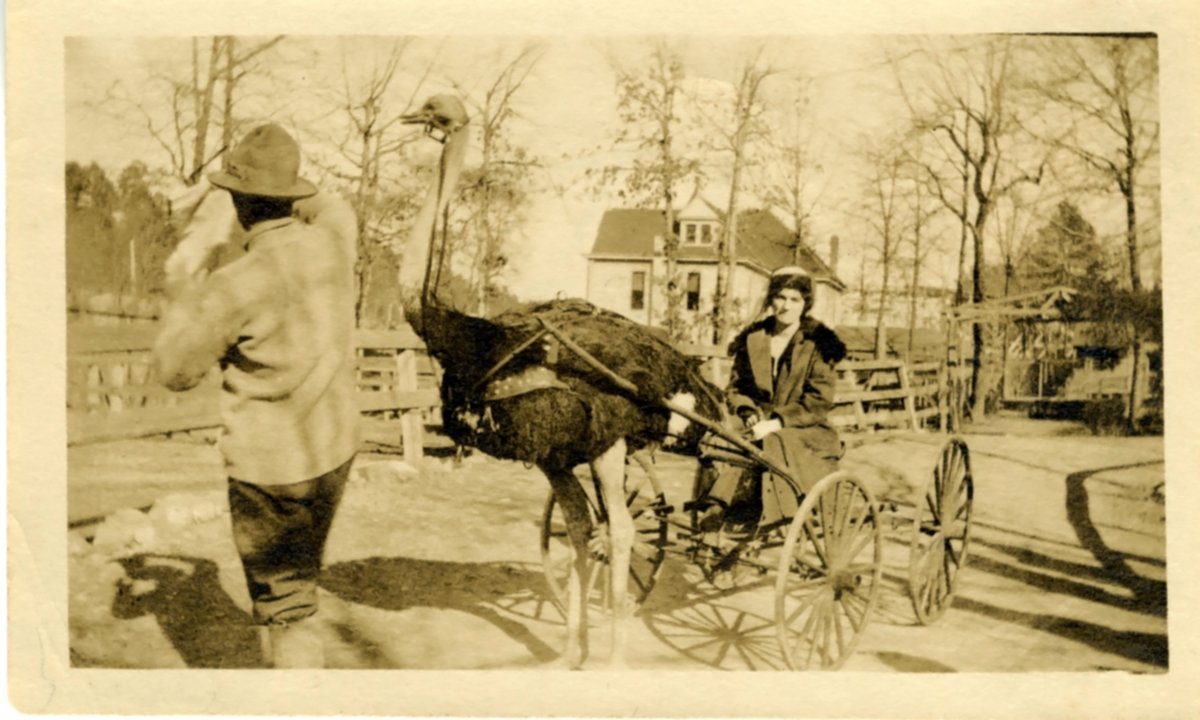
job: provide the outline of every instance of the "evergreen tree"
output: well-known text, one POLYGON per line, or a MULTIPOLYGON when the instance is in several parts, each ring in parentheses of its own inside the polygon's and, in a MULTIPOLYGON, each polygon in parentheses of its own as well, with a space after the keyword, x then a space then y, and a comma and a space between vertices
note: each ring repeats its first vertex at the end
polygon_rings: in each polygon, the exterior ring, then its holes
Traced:
POLYGON ((1061 201, 1046 224, 1037 230, 1035 238, 1017 264, 1016 275, 1022 290, 1038 290, 1061 285, 1081 289, 1094 286, 1097 281, 1108 280, 1104 251, 1097 239, 1095 229, 1081 214, 1078 208, 1069 201, 1061 201))
POLYGON ((71 161, 66 165, 65 178, 66 202, 66 263, 68 292, 78 297, 100 292, 112 292, 116 287, 120 273, 125 270, 124 258, 115 241, 115 210, 119 200, 116 189, 99 166, 93 163, 85 167, 71 161))

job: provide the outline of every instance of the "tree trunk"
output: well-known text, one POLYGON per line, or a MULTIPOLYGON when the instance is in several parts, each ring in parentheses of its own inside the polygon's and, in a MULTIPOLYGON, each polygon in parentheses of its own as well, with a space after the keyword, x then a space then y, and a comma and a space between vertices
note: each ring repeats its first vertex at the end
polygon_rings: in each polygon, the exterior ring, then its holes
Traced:
MULTIPOLYGON (((1010 320, 1001 318, 1002 330, 1002 340, 1000 390, 1001 398, 1005 398, 1007 379, 1010 327, 1010 320)), ((1010 255, 1005 255, 1003 297, 1008 299, 1011 289, 1011 281, 1014 274, 1014 266, 1010 255)))
MULTIPOLYGON (((980 420, 985 416, 987 388, 983 384, 984 377, 983 368, 985 356, 984 328, 982 322, 972 322, 972 361, 971 399, 972 419, 980 420)), ((976 304, 983 302, 984 297, 983 286, 983 268, 984 264, 983 221, 986 217, 982 208, 973 232, 973 246, 974 258, 972 274, 972 301, 976 304)))
POLYGON ((222 127, 222 147, 225 151, 232 147, 233 137, 233 101, 236 82, 234 55, 235 41, 234 37, 225 37, 224 105, 222 127))
MULTIPOLYGON (((210 54, 206 78, 203 89, 197 86, 193 89, 197 94, 198 111, 197 115, 193 151, 193 160, 192 169, 189 174, 192 184, 197 181, 205 166, 206 160, 208 127, 210 123, 217 66, 220 60, 222 41, 220 37, 214 37, 211 42, 210 54)), ((193 77, 198 80, 198 68, 194 68, 193 77)))
MULTIPOLYGON (((674 231, 674 222, 673 195, 669 187, 664 193, 664 201, 666 208, 664 215, 663 250, 665 258, 665 308, 664 325, 671 339, 678 339, 679 323, 679 298, 677 276, 678 239, 674 231)), ((653 286, 649 290, 653 295, 653 286)))
POLYGON ((887 342, 885 322, 885 309, 889 300, 890 250, 891 241, 890 234, 890 228, 888 223, 885 219, 883 239, 882 277, 879 306, 877 310, 875 332, 875 359, 884 359, 887 355, 887 342))
POLYGON ((922 221, 920 195, 920 186, 917 184, 917 205, 914 232, 913 267, 910 290, 910 300, 907 347, 906 353, 908 362, 913 363, 913 354, 915 330, 917 322, 917 306, 919 287, 919 280, 921 260, 921 239, 922 221))
MULTIPOLYGON (((1131 288, 1136 301, 1141 290, 1140 265, 1138 246, 1136 203, 1133 163, 1132 135, 1127 134, 1126 145, 1127 176, 1123 186, 1126 208, 1126 239, 1129 258, 1131 288)), ((1133 433, 1136 429, 1137 412, 1141 400, 1138 395, 1140 382, 1139 373, 1141 342, 1135 327, 1133 337, 1133 360, 1127 418, 1126 419, 1127 431, 1133 433)))
POLYGON ((732 297, 730 286, 737 257, 738 185, 740 181, 741 167, 739 151, 735 156, 728 206, 728 213, 722 230, 713 303, 713 343, 719 345, 723 344, 727 336, 732 297))
POLYGON ((955 305, 963 305, 966 299, 964 285, 965 257, 969 229, 967 220, 969 208, 969 197, 968 193, 970 169, 970 145, 969 118, 965 122, 967 131, 964 135, 965 150, 963 154, 962 183, 962 201, 960 213, 961 226, 960 245, 956 278, 955 305))
MULTIPOLYGON (((666 276, 664 285, 666 302, 664 322, 669 337, 674 340, 680 339, 681 328, 680 295, 677 276, 678 272, 677 264, 679 239, 674 230, 675 219, 674 210, 674 157, 672 153, 673 136, 671 132, 671 122, 674 117, 674 101, 676 85, 668 79, 665 80, 662 112, 658 115, 661 137, 659 158, 663 168, 664 231, 663 236, 666 276)), ((669 78, 669 72, 665 77, 669 78)))

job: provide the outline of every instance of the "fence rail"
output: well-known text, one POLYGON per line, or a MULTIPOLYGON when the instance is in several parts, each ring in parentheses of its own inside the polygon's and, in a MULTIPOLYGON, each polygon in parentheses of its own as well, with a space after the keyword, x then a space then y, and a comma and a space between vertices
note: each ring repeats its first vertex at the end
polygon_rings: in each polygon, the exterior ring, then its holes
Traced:
MULTIPOLYGON (((67 401, 68 409, 68 445, 81 445, 137 437, 196 431, 220 427, 219 376, 214 370, 196 388, 179 394, 167 391, 152 378, 150 353, 157 330, 152 326, 117 326, 95 327, 79 325, 68 327, 67 401)), ((362 435, 365 440, 402 447, 406 460, 416 460, 422 455, 426 420, 437 420, 433 412, 440 404, 432 363, 424 351, 424 344, 410 328, 388 331, 356 330, 358 404, 362 417, 362 435)))
MULTIPOLYGON (((932 361, 910 364, 898 359, 843 360, 836 368, 838 379, 830 421, 837 427, 850 430, 873 430, 879 428, 924 428, 940 421, 949 391, 949 376, 944 363, 932 361)), ((727 385, 731 360, 723 347, 715 345, 691 344, 680 347, 684 353, 699 359, 704 377, 723 389, 727 385)))
MULTIPOLYGON (((183 393, 168 392, 151 377, 150 352, 155 336, 154 326, 70 326, 68 330, 68 446, 130 438, 219 428, 219 374, 214 370, 197 388, 183 393)), ((425 351, 424 343, 409 327, 395 330, 356 330, 358 399, 364 440, 401 447, 407 460, 419 459, 427 442, 426 425, 438 425, 437 367, 425 351)), ((943 363, 925 362, 909 365, 899 360, 845 360, 837 366, 838 381, 831 421, 841 429, 924 428, 943 415, 949 376, 943 363)), ((686 345, 680 350, 701 361, 704 376, 720 388, 727 383, 730 361, 723 348, 712 345, 686 345)))

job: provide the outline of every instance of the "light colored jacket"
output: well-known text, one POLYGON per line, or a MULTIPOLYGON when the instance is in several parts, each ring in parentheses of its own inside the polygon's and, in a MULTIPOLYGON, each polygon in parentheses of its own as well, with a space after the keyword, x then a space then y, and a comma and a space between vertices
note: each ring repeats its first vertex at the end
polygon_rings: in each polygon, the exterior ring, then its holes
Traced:
POLYGON ((314 225, 290 217, 256 224, 248 232, 247 254, 181 291, 166 307, 153 353, 157 377, 173 391, 193 387, 218 363, 222 374, 221 408, 224 426, 220 444, 229 477, 261 485, 296 483, 316 477, 342 465, 357 450, 359 414, 355 394, 355 356, 353 341, 355 295, 356 227, 353 211, 340 199, 322 194, 305 205, 308 214, 321 216, 314 225))

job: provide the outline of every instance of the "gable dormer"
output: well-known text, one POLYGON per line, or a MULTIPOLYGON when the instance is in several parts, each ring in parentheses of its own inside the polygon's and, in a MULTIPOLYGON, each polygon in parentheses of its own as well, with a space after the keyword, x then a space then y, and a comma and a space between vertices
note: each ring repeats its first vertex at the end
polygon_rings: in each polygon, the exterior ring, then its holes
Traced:
POLYGON ((719 230, 719 219, 711 204, 704 200, 700 193, 696 192, 685 206, 676 213, 675 229, 680 240, 681 246, 711 246, 715 244, 719 230))

